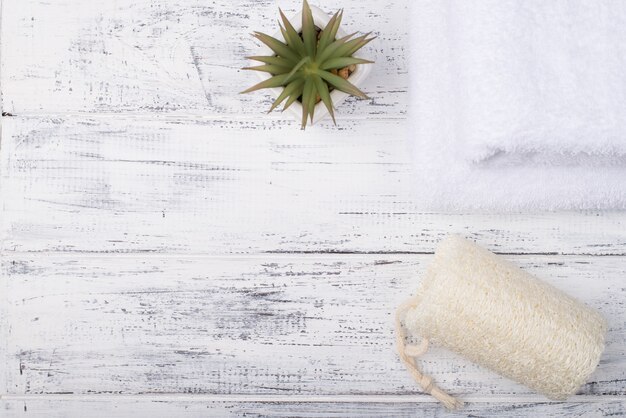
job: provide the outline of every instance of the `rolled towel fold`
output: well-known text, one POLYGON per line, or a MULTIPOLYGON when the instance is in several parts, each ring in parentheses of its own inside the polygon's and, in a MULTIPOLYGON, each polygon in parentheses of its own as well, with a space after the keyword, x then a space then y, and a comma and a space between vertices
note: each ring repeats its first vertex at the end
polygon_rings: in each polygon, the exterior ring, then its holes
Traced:
POLYGON ((447 53, 453 60, 451 71, 458 81, 455 104, 458 120, 464 130, 463 141, 469 148, 468 156, 476 161, 507 153, 614 155, 626 155, 626 3, 622 1, 536 1, 483 1, 473 2, 453 2, 454 9, 448 12, 448 38, 440 53, 447 53))
POLYGON ((626 54, 626 2, 611 0, 586 1, 582 0, 527 1, 511 0, 419 0, 411 2, 410 133, 416 168, 416 192, 425 207, 450 209, 479 208, 508 209, 567 209, 626 208, 626 54))

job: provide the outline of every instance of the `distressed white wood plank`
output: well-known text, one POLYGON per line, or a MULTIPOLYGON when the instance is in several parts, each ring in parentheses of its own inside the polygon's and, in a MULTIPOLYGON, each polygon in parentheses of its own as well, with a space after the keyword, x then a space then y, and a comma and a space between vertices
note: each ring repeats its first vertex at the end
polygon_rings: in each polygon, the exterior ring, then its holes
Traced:
MULTIPOLYGON (((4 275, 0 275, 0 361, 2 365, 0 368, 0 395, 7 393, 7 375, 8 353, 7 353, 9 329, 9 325, 7 317, 8 316, 7 285, 7 279, 4 275)), ((0 262, 1 264, 3 259, 0 254, 0 262)))
POLYGON ((339 128, 322 127, 301 133, 294 123, 178 119, 163 121, 138 118, 17 118, 4 118, 2 156, 3 247, 9 251, 140 252, 165 252, 213 254, 271 252, 432 252, 436 241, 449 232, 459 232, 478 239, 494 251, 510 253, 626 254, 626 212, 551 213, 498 215, 482 214, 424 213, 410 194, 412 179, 404 140, 405 126, 401 121, 352 121, 339 128))
MULTIPOLYGON (((404 394, 418 402, 360 400, 291 402, 279 397, 267 401, 124 398, 0 399, 1 416, 138 416, 260 416, 448 416, 441 407, 420 396, 393 354, 390 314, 429 257, 392 255, 340 256, 195 257, 183 255, 272 252, 432 252, 436 240, 447 232, 462 232, 503 253, 626 254, 625 215, 621 213, 506 215, 433 214, 420 212, 406 188, 410 181, 400 120, 372 123, 364 119, 403 119, 406 109, 406 0, 393 0, 381 5, 371 1, 345 1, 347 30, 375 30, 380 38, 369 51, 378 62, 366 87, 372 101, 349 101, 339 109, 340 128, 327 125, 302 135, 292 123, 277 122, 281 115, 261 116, 269 101, 265 94, 237 95, 255 77, 238 70, 256 47, 247 33, 254 29, 275 31, 276 5, 294 7, 287 1, 130 0, 123 2, 4 0, 1 70, 3 110, 17 114, 62 115, 54 118, 7 119, 1 151, 3 273, 0 277, 0 337, 0 360, 7 356, 0 374, 0 393, 139 393, 148 392, 306 394, 404 394), (167 254, 105 257, 26 253, 31 252, 159 252, 167 254), (121 113, 140 117, 103 118, 101 113, 121 113), (100 113, 93 118, 61 116, 72 113, 100 113), (149 114, 167 115, 167 121, 150 120, 149 114)), ((519 387, 438 349, 426 357, 426 369, 458 392, 487 394, 486 402, 471 403, 459 416, 612 416, 624 414, 624 257, 520 257, 512 258, 558 286, 585 299, 608 316, 611 326, 608 351, 597 373, 573 403, 546 403, 519 387)), ((337 2, 321 0, 317 4, 334 11, 337 2)))
MULTIPOLYGON (((34 254, 8 257, 1 269, 8 286, 8 358, 6 366, 9 394, 98 394, 178 393, 330 395, 365 394, 418 394, 417 387, 398 360, 394 350, 393 311, 414 290, 431 256, 329 255, 281 255, 214 257, 164 257, 159 255, 67 256, 34 254)), ((509 256, 515 263, 599 310, 609 321, 607 348, 596 371, 578 393, 586 395, 626 395, 626 315, 624 279, 626 268, 625 257, 557 256, 509 256)), ((443 386, 459 396, 530 395, 530 390, 489 372, 445 350, 434 348, 423 358, 424 369, 443 386)))
POLYGON ((261 401, 240 401, 182 400, 174 398, 151 399, 114 397, 114 398, 69 399, 65 400, 35 398, 22 400, 12 399, 0 400, 0 410, 5 418, 24 417, 67 418, 132 418, 143 416, 154 418, 189 417, 218 417, 222 418, 246 416, 261 417, 287 416, 292 417, 436 417, 447 418, 474 416, 499 418, 504 416, 514 418, 531 416, 536 417, 585 417, 590 418, 623 416, 626 412, 626 407, 623 399, 604 398, 595 402, 542 403, 526 402, 522 400, 512 400, 507 403, 496 402, 487 404, 478 402, 466 404, 463 410, 455 412, 449 412, 436 403, 410 403, 406 399, 394 402, 359 401, 356 396, 354 402, 311 402, 291 402, 285 399, 261 401))
MULTIPOLYGON (((228 119, 244 117, 265 118, 264 113, 271 103, 268 94, 238 95, 241 90, 257 82, 255 75, 239 69, 249 64, 244 57, 256 53, 258 46, 249 34, 256 29, 272 34, 277 31, 278 5, 292 13, 300 4, 285 0, 221 0, 208 2, 200 0, 133 0, 122 2, 86 2, 82 0, 4 0, 2 83, 5 110, 13 113, 118 112, 181 112, 202 115, 215 115, 228 119)), ((338 108, 339 118, 396 117, 406 111, 407 79, 406 64, 407 0, 390 0, 382 7, 376 1, 344 1, 341 5, 329 0, 320 0, 315 3, 329 12, 343 6, 346 11, 344 22, 346 31, 373 32, 379 36, 366 52, 377 63, 364 89, 373 99, 365 101, 350 100, 338 108)), ((276 114, 273 119, 284 117, 276 114)))

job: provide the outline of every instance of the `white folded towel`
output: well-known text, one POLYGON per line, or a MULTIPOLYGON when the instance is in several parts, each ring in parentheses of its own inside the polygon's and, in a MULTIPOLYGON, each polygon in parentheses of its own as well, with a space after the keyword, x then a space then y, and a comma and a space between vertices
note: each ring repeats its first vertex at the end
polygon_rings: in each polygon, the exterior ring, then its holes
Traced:
POLYGON ((497 210, 626 208, 626 1, 616 0, 474 0, 418 0, 411 3, 411 107, 409 115, 416 173, 416 190, 425 207, 449 209, 493 209, 497 210))

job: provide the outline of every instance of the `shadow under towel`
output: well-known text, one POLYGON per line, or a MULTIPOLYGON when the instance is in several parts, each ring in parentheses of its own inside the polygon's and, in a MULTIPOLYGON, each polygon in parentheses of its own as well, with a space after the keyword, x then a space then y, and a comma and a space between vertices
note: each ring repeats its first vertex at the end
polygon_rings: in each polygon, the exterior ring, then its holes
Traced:
POLYGON ((562 0, 544 1, 480 0, 469 2, 461 0, 418 0, 411 3, 411 62, 409 71, 411 80, 410 135, 414 166, 415 192, 426 208, 435 209, 541 210, 568 209, 626 209, 626 2, 618 0, 562 0))

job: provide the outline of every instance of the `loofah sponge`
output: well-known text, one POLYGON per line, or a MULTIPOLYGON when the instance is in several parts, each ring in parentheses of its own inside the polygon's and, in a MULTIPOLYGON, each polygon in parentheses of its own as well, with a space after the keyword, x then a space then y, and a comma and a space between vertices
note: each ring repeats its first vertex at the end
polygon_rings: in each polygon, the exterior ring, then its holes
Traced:
POLYGON ((562 400, 573 394, 596 368, 603 350, 607 324, 603 317, 585 305, 472 242, 453 235, 440 244, 434 258, 415 296, 400 307, 397 316, 398 346, 401 358, 420 385, 450 408, 460 407, 461 403, 437 387, 431 379, 421 374, 414 359, 425 351, 430 340, 502 375, 525 385, 551 399, 562 400), (423 339, 421 347, 405 345, 405 332, 401 322, 403 318, 406 329, 423 339))

